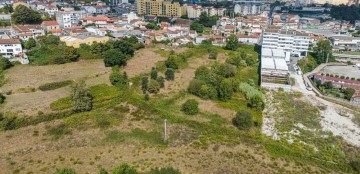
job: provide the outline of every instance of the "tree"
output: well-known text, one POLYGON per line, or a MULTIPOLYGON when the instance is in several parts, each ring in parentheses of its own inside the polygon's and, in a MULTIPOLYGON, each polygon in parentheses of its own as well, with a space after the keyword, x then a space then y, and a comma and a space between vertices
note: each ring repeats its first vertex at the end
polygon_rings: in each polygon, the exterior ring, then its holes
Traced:
POLYGON ((15 23, 20 24, 38 24, 42 21, 40 13, 29 8, 23 5, 18 5, 15 9, 14 13, 12 14, 12 18, 15 23))
POLYGON ((13 66, 13 65, 9 60, 9 59, 2 57, 0 57, 0 71, 6 70, 7 69, 13 66))
POLYGON ((182 110, 185 114, 190 115, 194 115, 198 113, 199 111, 198 104, 199 104, 196 100, 192 99, 188 99, 185 103, 182 104, 181 112, 182 110))
POLYGON ((326 82, 322 85, 327 89, 332 89, 333 87, 333 85, 331 81, 327 81, 329 82, 326 82))
POLYGON ((76 174, 76 171, 74 169, 68 168, 64 168, 60 169, 56 169, 56 170, 54 174, 76 174))
POLYGON ((256 109, 259 110, 263 110, 265 106, 263 105, 265 105, 263 100, 262 97, 261 97, 258 95, 254 95, 254 96, 250 98, 250 105, 251 107, 256 109))
POLYGON ((226 43, 225 49, 226 47, 226 49, 235 51, 240 45, 237 38, 234 34, 232 34, 227 38, 226 43))
POLYGON ((73 83, 72 88, 72 93, 71 97, 72 99, 72 103, 73 111, 75 112, 79 112, 90 111, 92 108, 92 96, 88 90, 89 89, 86 89, 85 83, 84 81, 80 81, 76 83, 73 83))
POLYGON ((197 22, 193 22, 190 26, 190 29, 193 30, 194 30, 198 33, 202 33, 204 28, 205 27, 201 24, 197 22))
POLYGON ((156 80, 158 76, 158 72, 157 72, 156 68, 153 67, 150 73, 150 75, 151 79, 156 80))
POLYGON ((109 174, 104 168, 100 168, 99 173, 100 174, 109 174))
POLYGON ((36 43, 34 38, 30 37, 28 41, 24 42, 24 47, 27 49, 32 49, 30 48, 36 47, 36 43))
POLYGON ((118 71, 116 71, 112 73, 109 78, 110 78, 110 81, 112 85, 119 87, 127 87, 128 83, 128 78, 126 72, 121 73, 118 71))
POLYGON ((146 174, 181 174, 181 172, 179 170, 175 169, 172 167, 167 167, 163 168, 153 168, 146 174))
POLYGON ((326 40, 321 40, 317 42, 316 47, 314 47, 314 57, 317 63, 317 64, 326 63, 327 56, 328 54, 330 59, 332 55, 332 49, 330 41, 326 40))
POLYGON ((145 94, 145 91, 147 91, 148 87, 148 77, 144 76, 142 79, 141 84, 141 88, 145 94))
POLYGON ((64 57, 66 60, 66 62, 71 62, 69 61, 73 62, 77 61, 80 56, 76 49, 73 47, 65 47, 64 52, 64 57))
POLYGON ((104 62, 106 67, 114 66, 118 65, 121 66, 126 65, 127 57, 127 56, 119 51, 120 50, 114 49, 110 49, 104 53, 104 62))
POLYGON ((155 23, 151 22, 149 23, 145 26, 147 29, 152 29, 159 30, 160 29, 159 26, 158 27, 155 23))
MULTIPOLYGON (((133 48, 133 43, 130 43, 134 41, 131 39, 124 39, 126 40, 115 41, 113 44, 113 48, 115 48, 119 49, 122 53, 126 55, 133 56, 135 51, 134 46, 133 48)), ((137 42, 136 40, 135 42, 137 42)))
POLYGON ((147 91, 151 93, 155 93, 155 94, 159 92, 160 90, 160 85, 156 80, 150 79, 148 86, 148 87, 147 91))
POLYGON ((344 98, 348 100, 350 100, 354 94, 355 92, 355 90, 351 88, 346 88, 344 92, 344 98))
POLYGON ((100 54, 109 50, 110 49, 110 45, 101 43, 93 42, 90 47, 91 52, 95 54, 100 54))
POLYGON ((156 81, 160 84, 160 88, 163 88, 164 86, 164 78, 162 76, 158 76, 160 77, 157 77, 156 81))
POLYGON ((178 65, 176 61, 177 58, 179 58, 175 55, 170 55, 166 61, 165 60, 165 64, 167 68, 178 69, 178 65))
POLYGON ((4 103, 6 98, 1 92, 0 95, 0 104, 4 103))
POLYGON ((170 68, 167 68, 165 72, 166 80, 174 80, 174 69, 170 68))
POLYGON ((133 167, 128 165, 129 164, 123 163, 125 164, 122 164, 116 167, 112 170, 112 174, 138 174, 137 170, 133 167))
POLYGON ((238 128, 242 130, 246 130, 250 129, 253 125, 252 114, 250 112, 243 110, 239 110, 236 114, 236 115, 234 119, 234 123, 238 128))
POLYGON ((229 79, 225 79, 222 81, 221 82, 219 86, 219 99, 223 101, 226 101, 231 99, 233 93, 233 89, 231 80, 229 79))

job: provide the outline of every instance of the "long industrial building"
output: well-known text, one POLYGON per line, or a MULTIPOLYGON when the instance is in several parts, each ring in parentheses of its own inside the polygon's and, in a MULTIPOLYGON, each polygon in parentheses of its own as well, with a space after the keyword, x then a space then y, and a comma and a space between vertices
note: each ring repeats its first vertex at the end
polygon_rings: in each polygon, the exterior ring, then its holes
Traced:
POLYGON ((290 91, 291 87, 289 77, 289 69, 286 60, 286 55, 284 51, 280 49, 275 49, 263 48, 261 53, 261 86, 265 88, 272 89, 277 89, 282 88, 286 91, 290 91))

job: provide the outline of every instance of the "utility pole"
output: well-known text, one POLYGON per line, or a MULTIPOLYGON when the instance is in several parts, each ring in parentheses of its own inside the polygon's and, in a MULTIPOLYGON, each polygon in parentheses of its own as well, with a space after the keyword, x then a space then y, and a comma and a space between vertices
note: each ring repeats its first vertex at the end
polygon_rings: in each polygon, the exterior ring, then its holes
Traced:
POLYGON ((164 122, 164 143, 166 143, 167 133, 166 135, 167 131, 166 129, 167 123, 167 119, 165 119, 164 122))

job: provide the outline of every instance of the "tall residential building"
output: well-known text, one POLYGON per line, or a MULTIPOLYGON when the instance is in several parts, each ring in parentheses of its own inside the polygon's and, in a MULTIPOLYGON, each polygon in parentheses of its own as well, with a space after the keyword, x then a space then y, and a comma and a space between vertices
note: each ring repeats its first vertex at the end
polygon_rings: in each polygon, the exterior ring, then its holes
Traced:
POLYGON ((81 18, 83 18, 89 16, 90 14, 85 11, 59 11, 55 13, 56 15, 56 20, 61 28, 67 28, 75 26, 78 26, 81 18))
POLYGON ((263 31, 262 40, 262 48, 277 49, 283 50, 286 54, 287 53, 294 55, 298 55, 300 59, 301 58, 307 55, 308 49, 309 49, 310 39, 308 35, 309 34, 299 32, 294 30, 279 30, 267 29, 263 31))
POLYGON ((177 2, 173 2, 165 0, 137 0, 137 11, 139 15, 161 16, 174 17, 179 17, 184 14, 184 7, 180 7, 182 6, 177 2))
POLYGON ((254 4, 250 3, 248 4, 236 4, 234 7, 234 12, 237 13, 241 15, 254 15, 262 13, 262 5, 260 4, 254 4))

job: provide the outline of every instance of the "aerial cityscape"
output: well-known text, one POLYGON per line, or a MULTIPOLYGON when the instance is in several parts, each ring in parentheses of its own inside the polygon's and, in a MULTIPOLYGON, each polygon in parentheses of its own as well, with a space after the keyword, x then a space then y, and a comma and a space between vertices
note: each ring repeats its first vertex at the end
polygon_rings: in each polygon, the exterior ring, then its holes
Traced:
POLYGON ((0 0, 0 174, 215 174, 268 174, 273 173, 316 174, 341 173, 360 174, 360 0, 92 0, 0 0))

